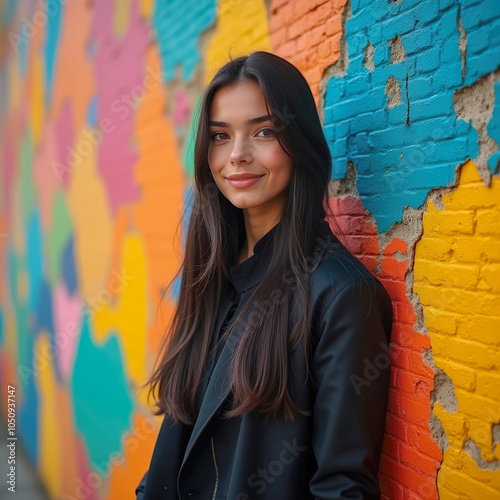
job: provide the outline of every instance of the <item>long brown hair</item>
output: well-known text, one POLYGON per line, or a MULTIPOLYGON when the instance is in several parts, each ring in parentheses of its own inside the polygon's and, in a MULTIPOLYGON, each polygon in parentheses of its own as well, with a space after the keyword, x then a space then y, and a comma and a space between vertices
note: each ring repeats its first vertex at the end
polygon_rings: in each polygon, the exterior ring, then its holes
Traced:
POLYGON ((288 353, 303 342, 306 353, 310 334, 307 312, 309 303, 308 261, 328 210, 328 185, 331 175, 331 157, 311 91, 304 77, 296 67, 281 57, 264 51, 232 59, 220 68, 202 94, 194 152, 195 185, 194 199, 189 222, 182 265, 173 281, 182 272, 179 296, 171 324, 163 339, 158 358, 160 362, 145 385, 149 385, 148 398, 156 390, 158 394, 154 415, 169 415, 174 421, 192 424, 195 417, 196 394, 208 356, 221 294, 229 277, 228 270, 233 258, 228 241, 237 234, 243 223, 242 210, 234 206, 217 188, 208 163, 210 105, 216 91, 222 87, 251 80, 256 81, 261 88, 277 139, 282 148, 293 160, 292 176, 288 187, 282 216, 274 235, 274 249, 265 278, 255 288, 251 297, 238 315, 230 320, 221 342, 225 340, 246 315, 250 313, 230 367, 233 404, 226 417, 238 416, 256 408, 268 419, 282 409, 286 420, 294 420, 295 411, 307 414, 295 405, 287 391, 288 353), (302 314, 295 325, 290 325, 292 300, 301 305, 302 314), (255 303, 274 304, 264 315, 255 303))

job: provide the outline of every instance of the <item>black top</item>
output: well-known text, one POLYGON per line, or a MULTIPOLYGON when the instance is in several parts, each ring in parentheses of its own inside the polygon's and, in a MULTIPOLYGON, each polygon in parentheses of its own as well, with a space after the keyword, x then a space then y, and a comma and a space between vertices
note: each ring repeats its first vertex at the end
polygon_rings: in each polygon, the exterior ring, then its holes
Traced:
MULTIPOLYGON (((267 269, 266 263, 269 252, 272 248, 271 241, 279 223, 274 226, 255 243, 253 250, 254 254, 239 264, 235 263, 229 267, 230 280, 228 281, 224 296, 221 297, 218 315, 227 307, 226 301, 229 300, 231 304, 222 325, 212 346, 217 348, 215 353, 211 352, 213 358, 209 355, 209 374, 202 390, 204 391, 215 366, 223 346, 223 343, 218 343, 238 306, 240 301, 241 293, 246 291, 257 285, 263 272, 267 269)), ((233 242, 236 256, 238 256, 243 244, 244 232, 240 230, 237 241, 233 242)))

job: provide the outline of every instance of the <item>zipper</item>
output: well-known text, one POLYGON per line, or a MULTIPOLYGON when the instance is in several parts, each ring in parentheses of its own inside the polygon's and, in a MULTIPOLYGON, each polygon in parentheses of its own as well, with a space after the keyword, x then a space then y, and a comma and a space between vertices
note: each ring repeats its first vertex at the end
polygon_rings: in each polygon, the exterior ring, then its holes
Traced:
POLYGON ((213 436, 211 436, 211 442, 213 458, 215 468, 216 476, 216 480, 215 487, 212 500, 215 500, 216 496, 217 489, 218 485, 218 470, 215 455, 215 451, 214 447, 213 436))

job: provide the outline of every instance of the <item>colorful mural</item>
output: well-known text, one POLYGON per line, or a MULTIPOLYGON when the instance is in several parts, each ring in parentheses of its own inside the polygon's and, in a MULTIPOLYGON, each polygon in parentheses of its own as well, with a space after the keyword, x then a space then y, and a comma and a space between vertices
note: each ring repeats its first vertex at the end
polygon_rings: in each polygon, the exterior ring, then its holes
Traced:
POLYGON ((334 159, 330 202, 344 243, 382 280, 393 300, 395 319, 391 349, 392 372, 386 434, 379 475, 384 499, 492 499, 500 496, 500 103, 500 4, 495 0, 395 0, 381 3, 365 0, 115 0, 97 3, 80 0, 0 1, 0 369, 3 420, 7 420, 7 386, 15 386, 18 442, 34 465, 49 496, 54 499, 135 499, 133 492, 149 464, 161 419, 152 415, 144 392, 137 391, 148 375, 176 299, 176 286, 169 297, 161 296, 180 265, 185 225, 181 217, 189 212, 192 195, 194 121, 203 87, 226 59, 255 50, 269 50, 293 62, 308 78, 334 159))

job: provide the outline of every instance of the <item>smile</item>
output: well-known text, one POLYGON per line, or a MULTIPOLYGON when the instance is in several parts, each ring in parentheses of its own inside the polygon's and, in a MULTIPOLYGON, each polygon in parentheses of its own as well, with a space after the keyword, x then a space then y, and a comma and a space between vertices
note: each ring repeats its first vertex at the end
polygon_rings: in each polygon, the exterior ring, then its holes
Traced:
POLYGON ((240 189, 249 187, 256 183, 260 178, 264 176, 264 174, 260 176, 244 179, 238 179, 240 180, 232 179, 227 179, 230 184, 235 188, 240 189))

